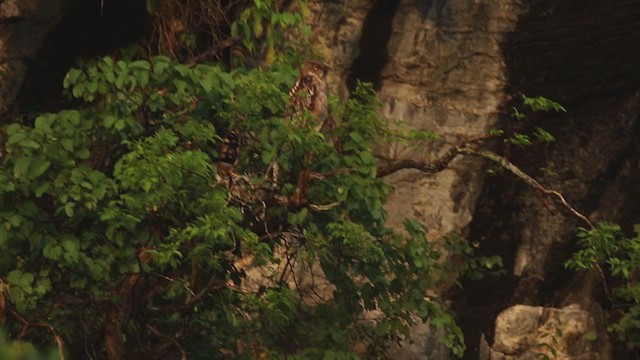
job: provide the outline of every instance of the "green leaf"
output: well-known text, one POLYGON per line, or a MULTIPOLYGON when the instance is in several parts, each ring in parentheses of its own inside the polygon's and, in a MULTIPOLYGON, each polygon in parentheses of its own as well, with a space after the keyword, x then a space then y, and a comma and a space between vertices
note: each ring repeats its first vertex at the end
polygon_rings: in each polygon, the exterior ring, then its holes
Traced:
POLYGON ((63 83, 63 87, 66 89, 70 88, 72 85, 76 84, 78 80, 82 77, 83 74, 81 70, 77 69, 71 69, 67 74, 64 79, 63 83))
POLYGON ((35 193, 36 198, 38 198, 42 197, 42 195, 51 189, 51 184, 48 182, 43 182, 36 188, 34 193, 35 193))
POLYGON ((131 69, 136 69, 151 70, 151 65, 148 61, 144 60, 138 60, 130 63, 129 63, 128 67, 131 69))
POLYGON ((361 134, 357 133, 358 132, 353 132, 349 134, 350 138, 357 144, 360 144, 364 142, 364 139, 361 134))
POLYGON ((52 119, 53 118, 49 115, 43 115, 45 116, 40 116, 36 118, 34 125, 36 130, 40 131, 43 133, 51 133, 52 131, 51 126, 53 122, 52 119))
POLYGON ((374 157, 371 153, 367 151, 363 151, 358 154, 364 164, 369 164, 367 165, 374 164, 375 164, 376 161, 374 157))
POLYGON ((32 158, 28 157, 20 157, 16 162, 14 166, 14 175, 16 178, 20 178, 24 177, 27 173, 31 164, 32 160, 32 158))
POLYGON ((94 81, 92 82, 90 82, 86 83, 86 89, 89 95, 91 94, 95 94, 97 92, 98 88, 98 83, 94 81))
POLYGON ((158 75, 163 74, 164 74, 169 67, 171 61, 168 57, 164 56, 157 56, 153 58, 153 72, 158 75))
POLYGON ((74 148, 74 143, 72 139, 66 138, 64 138, 60 140, 60 143, 64 149, 70 152, 72 152, 74 148))
POLYGON ((112 115, 106 115, 103 120, 104 127, 108 128, 112 127, 116 120, 116 117, 112 115))
MULTIPOLYGON (((25 133, 21 132, 15 132, 9 136, 7 140, 7 144, 20 144, 27 136, 25 133)), ((7 128, 7 133, 9 133, 8 129, 7 128)))
POLYGON ((230 74, 226 73, 219 73, 218 76, 227 87, 231 88, 235 86, 235 82, 233 78, 230 74))
POLYGON ((79 126, 81 122, 81 117, 79 112, 75 110, 68 110, 63 112, 60 114, 64 115, 64 118, 68 120, 71 125, 75 126, 79 126))
POLYGON ((85 85, 82 83, 78 83, 80 84, 77 84, 73 87, 72 92, 73 97, 78 98, 80 98, 84 95, 85 91, 85 85))
POLYGON ((178 79, 176 79, 175 81, 174 79, 174 84, 178 92, 184 92, 186 89, 188 85, 186 81, 178 79))
POLYGON ((213 88, 213 79, 207 75, 199 80, 200 85, 202 86, 205 91, 210 92, 213 88))
POLYGON ((63 248, 59 245, 57 244, 53 244, 49 243, 44 247, 43 252, 44 257, 48 259, 55 260, 59 260, 61 257, 63 252, 63 248))
POLYGON ((191 71, 188 66, 181 64, 179 64, 174 67, 174 68, 177 72, 179 74, 184 77, 187 77, 191 71))
POLYGON ((540 140, 546 142, 550 142, 555 141, 555 139, 550 133, 543 129, 536 126, 534 135, 540 140))
POLYGON ((77 157, 84 160, 89 159, 90 155, 90 151, 88 149, 84 148, 83 149, 79 149, 76 153, 77 157))
POLYGON ((25 139, 19 144, 23 147, 27 148, 36 149, 40 148, 40 144, 34 140, 30 139, 25 139))
POLYGON ((74 211, 75 203, 71 202, 69 202, 64 205, 64 209, 65 213, 68 217, 73 217, 74 213, 74 211))
POLYGON ((65 234, 62 239, 61 244, 64 250, 63 254, 66 260, 70 262, 76 262, 79 258, 79 241, 77 237, 71 234, 65 234))
POLYGON ((50 167, 51 163, 50 161, 46 160, 42 157, 37 157, 39 158, 34 159, 31 165, 29 174, 31 178, 36 178, 45 173, 49 167, 50 167))
POLYGON ((116 130, 120 131, 124 129, 126 125, 125 121, 122 119, 117 119, 114 126, 116 130))

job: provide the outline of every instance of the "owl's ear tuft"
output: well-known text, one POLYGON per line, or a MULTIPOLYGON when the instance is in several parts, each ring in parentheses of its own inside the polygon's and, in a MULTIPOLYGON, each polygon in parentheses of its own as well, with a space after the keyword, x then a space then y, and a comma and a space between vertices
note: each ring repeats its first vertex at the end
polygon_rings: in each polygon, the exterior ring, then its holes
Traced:
POLYGON ((330 65, 328 63, 320 61, 308 61, 307 66, 315 70, 316 71, 320 71, 324 74, 325 74, 332 69, 330 65))

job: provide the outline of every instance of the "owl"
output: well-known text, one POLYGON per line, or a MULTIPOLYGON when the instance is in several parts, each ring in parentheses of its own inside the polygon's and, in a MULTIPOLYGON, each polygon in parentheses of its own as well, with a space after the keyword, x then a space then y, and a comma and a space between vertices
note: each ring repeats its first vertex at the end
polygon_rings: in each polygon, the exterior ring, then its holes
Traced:
POLYGON ((309 113, 316 126, 322 126, 328 115, 327 109, 326 78, 329 68, 327 65, 314 61, 310 61, 305 64, 301 70, 299 78, 291 88, 289 92, 290 102, 290 106, 287 110, 286 114, 286 118, 294 121, 305 113, 305 111, 309 113))

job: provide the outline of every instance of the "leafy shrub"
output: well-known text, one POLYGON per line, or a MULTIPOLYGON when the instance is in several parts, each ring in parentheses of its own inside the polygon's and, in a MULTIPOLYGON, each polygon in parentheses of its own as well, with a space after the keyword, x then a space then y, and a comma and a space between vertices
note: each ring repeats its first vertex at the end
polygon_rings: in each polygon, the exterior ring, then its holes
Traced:
POLYGON ((110 358, 158 357, 177 352, 196 359, 296 356, 302 358, 344 358, 359 343, 371 344, 367 358, 382 356, 385 342, 406 336, 416 316, 443 331, 441 341, 459 356, 463 352, 462 334, 439 299, 424 295, 446 275, 442 254, 425 240, 423 225, 407 219, 405 236, 386 228, 383 203, 390 188, 376 177, 377 163, 370 150, 375 137, 386 132, 377 111, 378 103, 370 87, 363 84, 334 114, 341 114, 332 133, 317 131, 310 121, 293 121, 286 116, 288 89, 298 75, 294 67, 279 63, 266 70, 227 70, 214 65, 185 66, 158 55, 149 61, 117 61, 107 57, 88 67, 70 70, 63 84, 72 97, 83 102, 77 109, 41 115, 30 124, 12 123, 5 128, 6 140, 0 173, 0 272, 7 300, 7 329, 43 343, 49 334, 32 324, 48 323, 66 340, 68 351, 110 358), (334 289, 329 296, 313 304, 287 272, 318 267, 334 289), (249 271, 259 269, 264 280, 256 287, 249 286, 249 271), (237 153, 231 168, 221 160, 231 151, 237 153), (239 265, 249 258, 250 266, 239 265))
POLYGON ((625 237, 618 225, 601 223, 594 229, 580 228, 578 234, 580 250, 575 253, 565 264, 566 267, 574 270, 597 269, 603 274, 602 266, 606 266, 615 280, 616 285, 613 290, 613 300, 615 305, 622 310, 622 315, 618 321, 608 326, 608 330, 613 333, 630 348, 636 348, 640 346, 640 284, 638 277, 638 269, 640 269, 640 228, 636 228, 636 236, 632 238, 625 237))

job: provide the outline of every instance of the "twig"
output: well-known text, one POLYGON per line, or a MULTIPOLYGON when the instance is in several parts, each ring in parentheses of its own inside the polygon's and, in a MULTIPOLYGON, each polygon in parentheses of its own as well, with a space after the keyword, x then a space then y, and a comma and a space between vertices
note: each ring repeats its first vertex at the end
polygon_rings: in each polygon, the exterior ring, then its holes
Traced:
POLYGON ((383 177, 404 169, 415 169, 429 173, 437 173, 447 168, 450 163, 454 160, 456 156, 462 153, 461 150, 467 148, 472 145, 480 142, 496 138, 498 136, 488 134, 490 135, 482 135, 467 139, 450 148, 443 156, 436 160, 431 162, 415 160, 411 159, 393 160, 378 168, 377 177, 383 177))
POLYGON ((47 323, 37 323, 30 325, 36 327, 41 327, 45 328, 49 330, 53 336, 56 342, 58 351, 59 359, 61 360, 65 360, 64 351, 64 343, 62 337, 60 336, 52 325, 47 323))
POLYGON ((61 360, 65 360, 64 351, 64 342, 62 338, 57 331, 51 324, 42 322, 30 323, 16 312, 12 310, 10 312, 13 317, 23 326, 18 336, 18 339, 22 339, 27 331, 31 328, 36 327, 44 328, 50 331, 53 336, 57 346, 59 358, 61 360))
POLYGON ((491 151, 473 149, 470 145, 496 137, 491 135, 487 135, 466 140, 451 148, 440 158, 433 162, 419 161, 408 159, 393 161, 386 165, 378 169, 378 177, 383 177, 403 169, 417 169, 424 172, 435 173, 443 170, 459 155, 467 155, 481 157, 496 163, 505 169, 509 171, 525 182, 528 186, 553 199, 590 228, 595 228, 589 219, 570 205, 561 193, 555 190, 550 190, 545 187, 505 158, 491 151))
POLYGON ((516 166, 503 157, 489 151, 481 151, 469 148, 470 147, 465 147, 458 149, 458 154, 462 154, 481 157, 494 162, 512 173, 523 181, 532 188, 554 199, 554 200, 565 208, 573 215, 580 220, 590 228, 594 229, 595 227, 587 217, 578 211, 569 204, 561 193, 555 190, 550 190, 546 188, 536 180, 521 170, 516 166))
MULTIPOLYGON (((189 298, 182 304, 178 304, 169 306, 155 310, 155 312, 164 314, 185 311, 190 309, 197 305, 197 304, 204 296, 212 291, 221 289, 227 286, 225 280, 221 280, 214 276, 212 276, 207 284, 201 291, 196 294, 192 290, 187 288, 189 292, 189 298)), ((176 281, 168 278, 167 279, 172 281, 176 281)))
POLYGON ((322 205, 308 204, 309 208, 315 211, 327 211, 332 209, 339 205, 342 202, 338 201, 336 202, 324 205, 322 205))
POLYGON ((195 65, 203 61, 208 58, 208 57, 234 45, 240 41, 240 38, 229 38, 210 48, 198 55, 190 59, 185 64, 190 67, 195 65))
POLYGON ((172 337, 161 333, 150 324, 147 324, 147 328, 158 337, 171 341, 178 349, 180 351, 181 355, 180 359, 183 360, 187 360, 187 355, 185 351, 178 341, 172 337))

